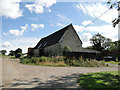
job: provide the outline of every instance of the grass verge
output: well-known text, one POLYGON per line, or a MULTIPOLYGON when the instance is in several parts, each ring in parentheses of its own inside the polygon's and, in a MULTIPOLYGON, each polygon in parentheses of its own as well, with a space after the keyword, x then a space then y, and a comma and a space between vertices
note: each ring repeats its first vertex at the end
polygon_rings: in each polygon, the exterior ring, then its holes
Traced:
POLYGON ((92 73, 84 74, 80 75, 79 79, 78 77, 78 82, 80 86, 81 84, 83 88, 90 90, 94 90, 102 88, 104 88, 108 89, 109 87, 109 90, 112 90, 114 88, 120 88, 120 74, 119 76, 118 71, 110 71, 106 72, 92 73))
POLYGON ((31 64, 43 66, 52 66, 59 67, 57 66, 64 67, 68 66, 81 67, 101 67, 106 66, 107 68, 108 64, 106 64, 103 62, 92 59, 88 60, 89 59, 84 60, 83 58, 75 59, 77 58, 71 59, 69 59, 65 57, 61 56, 51 57, 47 57, 43 56, 41 57, 25 57, 21 58, 20 63, 27 64, 31 65, 29 64, 31 64))
POLYGON ((119 64, 120 66, 120 60, 119 62, 113 61, 108 61, 105 63, 115 64, 119 64))

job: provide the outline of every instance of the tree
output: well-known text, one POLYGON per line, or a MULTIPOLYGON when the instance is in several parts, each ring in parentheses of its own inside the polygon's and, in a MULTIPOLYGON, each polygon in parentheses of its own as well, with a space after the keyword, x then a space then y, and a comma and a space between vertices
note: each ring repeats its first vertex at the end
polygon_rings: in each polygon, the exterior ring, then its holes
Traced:
POLYGON ((109 48, 111 41, 111 39, 105 37, 98 33, 94 35, 90 40, 91 44, 93 44, 93 49, 100 51, 104 50, 108 48, 109 48))
POLYGON ((6 50, 1 50, 1 52, 0 50, 1 54, 5 55, 7 52, 6 50))
POLYGON ((119 49, 118 44, 119 41, 114 41, 116 42, 111 42, 110 45, 111 46, 107 49, 110 51, 116 50, 119 49))
MULTIPOLYGON (((110 4, 110 9, 111 9, 116 6, 117 6, 117 10, 120 11, 120 7, 119 4, 120 6, 120 1, 112 3, 111 1, 113 0, 110 0, 106 3, 109 4, 110 4)), ((120 16, 116 17, 112 22, 113 23, 113 27, 115 27, 120 21, 120 16)))
POLYGON ((11 52, 9 54, 10 56, 14 56, 15 55, 15 51, 12 50, 8 51, 11 52))
POLYGON ((15 50, 15 54, 22 53, 22 49, 19 48, 15 50))
POLYGON ((22 49, 19 48, 15 50, 15 57, 17 58, 21 57, 22 53, 22 49))
POLYGON ((62 51, 63 56, 64 55, 68 52, 70 52, 70 48, 67 46, 65 46, 62 51))

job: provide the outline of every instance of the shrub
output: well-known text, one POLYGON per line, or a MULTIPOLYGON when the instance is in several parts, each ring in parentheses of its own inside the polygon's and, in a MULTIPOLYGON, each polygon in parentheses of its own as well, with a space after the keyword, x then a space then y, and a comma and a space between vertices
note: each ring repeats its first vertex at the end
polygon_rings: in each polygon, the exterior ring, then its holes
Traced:
POLYGON ((39 57, 39 62, 44 62, 48 61, 48 58, 43 56, 41 57, 39 57))
POLYGON ((15 56, 16 58, 20 58, 22 55, 22 53, 19 53, 15 54, 15 56))
POLYGON ((0 50, 1 54, 5 55, 7 52, 6 50, 1 50, 1 52, 0 50))
POLYGON ((70 52, 70 48, 67 46, 65 46, 62 50, 62 55, 65 56, 66 56, 66 53, 69 52, 70 52))
POLYGON ((105 66, 109 66, 103 62, 102 62, 92 59, 89 60, 89 59, 84 60, 81 56, 78 60, 74 58, 76 60, 72 60, 62 56, 52 57, 47 57, 43 56, 41 57, 35 57, 29 58, 31 57, 26 57, 22 58, 21 63, 26 64, 43 64, 41 63, 46 64, 56 64, 54 63, 58 64, 62 62, 62 63, 66 63, 64 64, 68 66, 72 66, 83 67, 81 66, 86 67, 96 67, 105 66))
POLYGON ((66 61, 65 59, 65 63, 70 66, 77 66, 90 67, 95 67, 106 66, 108 65, 103 62, 100 62, 96 60, 90 59, 89 61, 88 59, 84 60, 81 59, 77 60, 71 60, 67 59, 66 61))
POLYGON ((12 50, 8 51, 11 52, 9 54, 10 56, 14 56, 15 55, 15 51, 12 50))

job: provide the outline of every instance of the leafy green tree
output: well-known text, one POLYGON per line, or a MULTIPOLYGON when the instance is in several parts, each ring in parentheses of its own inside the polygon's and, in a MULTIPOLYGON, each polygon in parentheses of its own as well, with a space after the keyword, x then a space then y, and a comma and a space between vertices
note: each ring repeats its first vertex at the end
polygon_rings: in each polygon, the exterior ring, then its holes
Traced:
POLYGON ((22 49, 19 48, 15 50, 15 54, 22 53, 22 49))
POLYGON ((1 54, 5 55, 7 52, 6 50, 1 50, 1 52, 0 50, 1 54))
POLYGON ((105 37, 98 33, 94 35, 90 40, 91 44, 93 45, 93 49, 100 51, 105 50, 110 47, 111 39, 105 37))
MULTIPOLYGON (((114 8, 112 7, 117 7, 117 10, 120 11, 120 1, 116 2, 112 2, 112 0, 110 0, 106 3, 109 4, 110 4, 110 9, 114 8)), ((113 25, 114 28, 120 21, 120 16, 117 17, 112 21, 113 25)))
POLYGON ((12 50, 8 51, 11 52, 9 54, 10 56, 14 56, 15 55, 15 51, 12 50))
POLYGON ((110 43, 110 47, 107 49, 110 51, 117 50, 118 48, 118 41, 114 42, 112 42, 110 43))

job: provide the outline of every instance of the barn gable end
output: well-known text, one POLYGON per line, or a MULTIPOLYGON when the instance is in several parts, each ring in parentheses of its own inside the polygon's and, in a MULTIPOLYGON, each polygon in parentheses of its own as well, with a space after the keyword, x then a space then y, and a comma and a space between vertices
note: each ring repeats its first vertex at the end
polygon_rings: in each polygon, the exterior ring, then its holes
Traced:
MULTIPOLYGON (((72 25, 71 23, 70 25, 69 25, 58 31, 46 37, 42 38, 34 48, 35 49, 39 49, 38 51, 43 51, 44 53, 44 55, 51 55, 49 56, 54 55, 52 56, 60 55, 62 50, 65 46, 68 46, 69 47, 71 51, 78 52, 82 51, 82 42, 76 32, 73 26, 72 25)), ((36 54, 35 53, 34 51, 35 56, 37 54, 38 55, 39 53, 39 56, 41 52, 38 53, 37 51, 36 54)))

